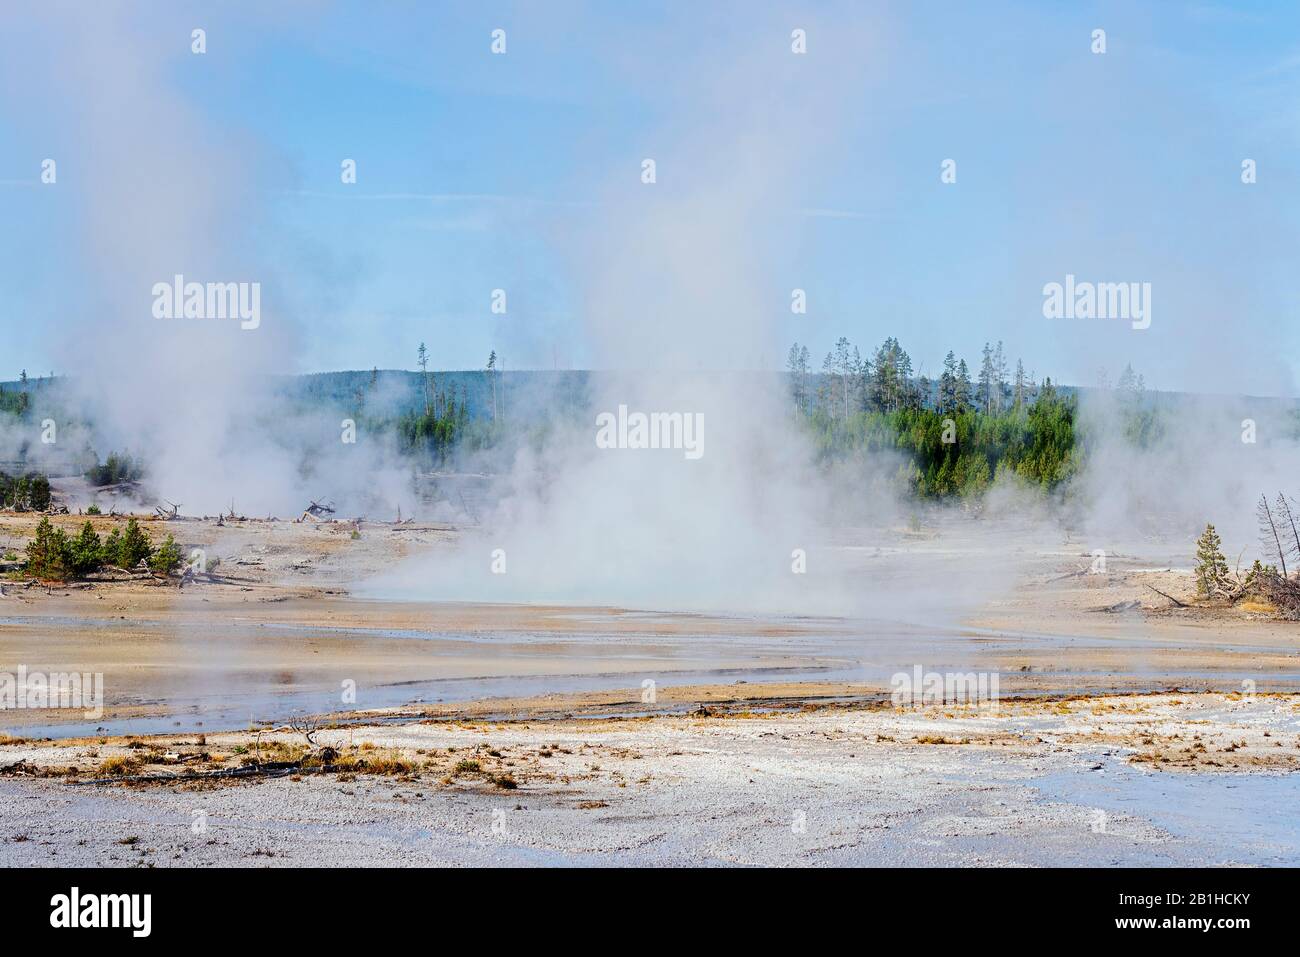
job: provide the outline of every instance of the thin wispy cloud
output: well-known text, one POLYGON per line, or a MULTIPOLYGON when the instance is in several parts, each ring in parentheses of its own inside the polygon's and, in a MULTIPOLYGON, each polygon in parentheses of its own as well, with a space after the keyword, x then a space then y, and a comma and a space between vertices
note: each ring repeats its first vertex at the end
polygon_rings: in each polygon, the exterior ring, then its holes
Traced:
POLYGON ((594 206, 599 204, 590 201, 566 200, 498 194, 476 193, 421 193, 415 192, 361 193, 342 188, 336 191, 306 190, 276 190, 278 194, 320 199, 386 202, 400 202, 407 201, 445 203, 461 202, 466 203, 482 202, 486 203, 554 206, 594 206))
POLYGON ((867 214, 855 211, 849 210, 818 208, 799 208, 794 211, 800 215, 812 218, 841 219, 865 219, 869 218, 867 214))

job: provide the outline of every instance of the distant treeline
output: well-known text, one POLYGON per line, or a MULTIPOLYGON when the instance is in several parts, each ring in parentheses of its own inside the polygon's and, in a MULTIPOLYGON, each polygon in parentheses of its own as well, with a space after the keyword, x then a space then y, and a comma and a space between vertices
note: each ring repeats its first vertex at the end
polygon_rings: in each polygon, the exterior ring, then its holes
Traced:
POLYGON ((474 372, 428 372, 429 352, 422 342, 416 354, 421 371, 415 373, 373 369, 368 373, 333 373, 309 376, 288 386, 288 392, 298 404, 310 407, 326 404, 350 411, 360 430, 370 434, 394 434, 401 452, 415 456, 432 465, 442 465, 455 449, 487 447, 495 441, 506 418, 506 396, 494 352, 483 371, 474 372))
POLYGON ((1050 491, 1072 475, 1078 466, 1076 423, 1077 400, 1060 392, 1048 379, 1037 385, 1018 360, 1013 374, 1008 368, 1002 344, 984 346, 980 371, 973 380, 966 362, 948 352, 941 375, 935 380, 914 374, 910 357, 895 338, 889 338, 867 359, 843 337, 823 361, 820 374, 811 373, 807 348, 796 343, 789 352, 788 368, 793 405, 812 434, 822 461, 842 460, 858 453, 887 450, 903 454, 905 462, 898 479, 920 498, 979 497, 995 482, 1014 476, 1017 480, 1050 491))
POLYGON ((357 424, 359 433, 395 436, 399 450, 435 466, 443 465, 455 451, 475 451, 492 447, 509 435, 517 440, 534 439, 545 433, 549 415, 581 414, 587 390, 587 372, 574 370, 547 372, 527 369, 504 374, 493 351, 482 370, 454 371, 429 371, 430 354, 422 342, 416 354, 419 371, 379 370, 317 374, 286 381, 282 392, 292 403, 307 409, 328 405, 348 411, 357 424))
MULTIPOLYGON (((28 463, 35 438, 41 428, 41 418, 47 416, 56 421, 63 436, 72 426, 85 424, 67 415, 61 405, 58 410, 46 408, 39 410, 33 407, 33 401, 41 401, 38 391, 43 389, 47 401, 56 378, 28 379, 25 372, 16 383, 0 383, 0 427, 5 417, 10 417, 31 428, 12 446, 11 460, 0 464, 22 470, 29 483, 38 473, 30 471, 28 463)), ((78 451, 68 451, 57 459, 52 474, 82 474, 92 486, 103 486, 141 480, 145 463, 125 453, 112 453, 101 463, 98 454, 87 444, 78 451)), ((23 504, 24 490, 18 486, 20 478, 6 478, 0 472, 0 508, 43 510, 49 506, 48 498, 39 506, 23 504)), ((48 477, 41 473, 40 477, 48 490, 48 477)), ((51 459, 47 457, 42 460, 48 468, 51 459)))
MULTIPOLYGON (((786 377, 795 414, 812 436, 819 460, 829 463, 880 450, 902 454, 899 483, 923 498, 977 498, 997 481, 1009 478, 1049 491, 1057 488, 1078 470, 1086 443, 1078 431, 1076 390, 1033 377, 1018 360, 1012 369, 1001 343, 985 345, 977 372, 949 351, 937 378, 916 374, 909 355, 892 336, 866 358, 843 336, 814 371, 806 345, 790 348, 786 377)), ((481 370, 429 372, 430 354, 422 342, 416 353, 418 371, 373 370, 284 377, 277 389, 285 412, 314 414, 332 408, 355 420, 359 434, 391 437, 400 451, 437 467, 454 453, 490 448, 505 439, 545 444, 549 417, 579 419, 588 413, 589 371, 502 371, 494 352, 481 370)), ((1140 378, 1127 368, 1117 388, 1126 401, 1123 428, 1129 440, 1141 448, 1158 441, 1163 427, 1157 413, 1139 398, 1145 392, 1140 378)), ((93 486, 140 480, 146 463, 116 452, 103 461, 88 447, 76 463, 93 486)), ((23 380, 0 388, 0 412, 29 419, 33 416, 28 389, 41 382, 23 380)))

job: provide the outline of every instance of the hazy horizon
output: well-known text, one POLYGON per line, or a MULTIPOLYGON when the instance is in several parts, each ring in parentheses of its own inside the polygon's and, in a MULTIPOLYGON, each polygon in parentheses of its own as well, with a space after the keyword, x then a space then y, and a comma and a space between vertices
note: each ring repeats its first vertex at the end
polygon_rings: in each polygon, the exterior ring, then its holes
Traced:
POLYGON ((1154 389, 1191 391, 1211 379, 1226 393, 1295 394, 1300 352, 1290 266, 1300 211, 1293 116, 1300 64, 1292 42, 1300 11, 1286 4, 1088 5, 1051 11, 1013 3, 925 8, 899 3, 678 8, 580 3, 363 10, 341 4, 184 3, 15 6, 0 14, 0 206, 12 228, 0 239, 1 329, 6 355, 45 371, 90 373, 149 347, 202 352, 193 372, 214 380, 251 368, 285 372, 407 366, 422 339, 440 367, 476 369, 494 348, 512 368, 672 366, 779 369, 790 341, 808 343, 816 362, 841 334, 865 346, 896 335, 932 378, 948 348, 974 362, 984 341, 1002 341, 1040 376, 1086 385, 1131 363, 1154 389), (173 276, 262 283, 265 316, 258 330, 202 330, 149 316, 150 284, 173 276), (1043 317, 1043 287, 1070 275, 1096 283, 1151 283, 1151 324, 1043 317), (745 233, 744 261, 728 262, 724 235, 745 233), (658 163, 654 185, 640 182, 643 159, 658 163), (805 31, 806 54, 791 55, 792 30, 805 31), (491 53, 493 29, 509 38, 504 56, 491 53), (806 313, 791 312, 793 289, 806 292, 806 313), (206 51, 191 52, 193 29, 205 29, 206 51), (57 161, 57 182, 42 182, 44 160, 57 161), (1106 30, 1105 54, 1091 51, 1095 29, 1106 30), (677 222, 654 220, 656 207, 676 209, 677 222), (636 348, 612 351, 601 330, 636 348), (1255 182, 1242 182, 1244 160, 1257 164, 1255 182), (615 267, 606 253, 617 247, 632 254, 615 267), (494 289, 506 293, 503 313, 491 309, 494 289), (341 164, 351 160, 356 182, 342 182, 341 164))

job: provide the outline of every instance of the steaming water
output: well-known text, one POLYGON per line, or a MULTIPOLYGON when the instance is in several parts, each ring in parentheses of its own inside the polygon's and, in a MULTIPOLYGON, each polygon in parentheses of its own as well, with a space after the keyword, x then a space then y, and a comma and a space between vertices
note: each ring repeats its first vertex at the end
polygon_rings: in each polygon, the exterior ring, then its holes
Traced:
MULTIPOLYGON (((654 623, 691 621, 693 617, 629 611, 612 619, 645 622, 647 631, 596 631, 570 634, 511 630, 434 630, 296 625, 288 622, 230 623, 218 640, 234 662, 273 634, 299 642, 348 641, 358 648, 395 642, 419 645, 418 670, 387 669, 379 678, 359 682, 356 708, 340 704, 339 683, 356 672, 337 657, 320 667, 269 670, 242 666, 218 672, 205 669, 206 658, 180 659, 180 664, 131 675, 131 693, 121 694, 123 677, 106 671, 106 716, 87 722, 80 711, 20 712, 8 720, 0 713, 0 729, 23 736, 54 737, 107 734, 213 731, 281 721, 294 714, 390 708, 415 703, 435 704, 572 692, 626 690, 630 701, 639 700, 642 679, 652 678, 659 687, 736 682, 815 680, 858 682, 887 690, 892 676, 920 664, 928 671, 967 672, 980 669, 972 654, 1030 653, 1097 641, 1080 636, 1017 633, 872 620, 799 619, 735 616, 727 633, 685 630, 674 635, 648 630, 654 623), (148 715, 113 716, 113 708, 149 709, 148 715), (466 649, 471 649, 479 673, 464 674, 466 649), (771 635, 771 628, 798 625, 796 634, 771 635)), ((47 660, 46 640, 36 624, 64 630, 121 628, 121 618, 0 616, 0 626, 22 626, 5 640, 5 666, 47 660)), ((1152 672, 1145 684, 1138 669, 1139 687, 1204 686, 1233 689, 1258 673, 1192 670, 1152 672)), ((1034 680, 1048 687, 1070 689, 1088 677, 1090 691, 1135 690, 1109 671, 1078 669, 1033 672, 1034 680)), ((185 638, 157 623, 131 622, 129 628, 184 647, 185 638)), ((1162 642, 1135 637, 1125 642, 1134 662, 1162 642)), ((1300 674, 1260 683, 1261 690, 1300 687, 1300 674)), ((575 610, 570 618, 588 623, 611 618, 575 610)))

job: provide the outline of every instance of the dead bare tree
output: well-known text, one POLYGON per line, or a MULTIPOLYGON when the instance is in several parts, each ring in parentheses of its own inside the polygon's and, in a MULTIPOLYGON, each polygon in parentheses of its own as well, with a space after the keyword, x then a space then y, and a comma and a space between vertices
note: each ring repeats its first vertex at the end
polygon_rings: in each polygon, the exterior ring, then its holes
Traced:
POLYGON ((1277 522, 1272 509, 1265 495, 1261 494, 1257 512, 1262 550, 1267 559, 1275 559, 1283 577, 1288 575, 1285 561, 1287 550, 1283 545, 1277 522))
POLYGON ((320 729, 320 719, 314 716, 304 715, 291 718, 288 722, 288 726, 291 731, 302 734, 312 748, 318 747, 314 737, 320 729))
POLYGON ((1284 578, 1278 574, 1266 572, 1258 577, 1257 592, 1275 607, 1281 617, 1290 620, 1300 620, 1300 584, 1292 579, 1284 578))
POLYGON ((1300 581, 1291 577, 1288 573, 1285 559, 1289 554, 1293 559, 1293 564, 1300 560, 1300 534, 1295 511, 1283 493, 1279 493, 1276 503, 1271 508, 1262 494, 1257 511, 1259 515, 1261 547, 1267 561, 1276 558, 1277 565, 1257 563, 1251 573, 1252 590, 1274 605, 1282 617, 1292 620, 1300 620, 1300 581))
POLYGON ((155 511, 159 518, 166 520, 176 519, 181 505, 172 503, 164 499, 165 507, 162 505, 155 506, 155 511))
POLYGON ((1279 492, 1276 504, 1282 533, 1287 542, 1286 552, 1293 557, 1293 563, 1300 560, 1300 530, 1297 526, 1297 521, 1294 513, 1287 498, 1283 493, 1279 492))
POLYGON ((295 521, 301 522, 311 519, 317 519, 332 515, 336 512, 332 502, 319 502, 313 499, 309 505, 303 512, 302 516, 295 521))

